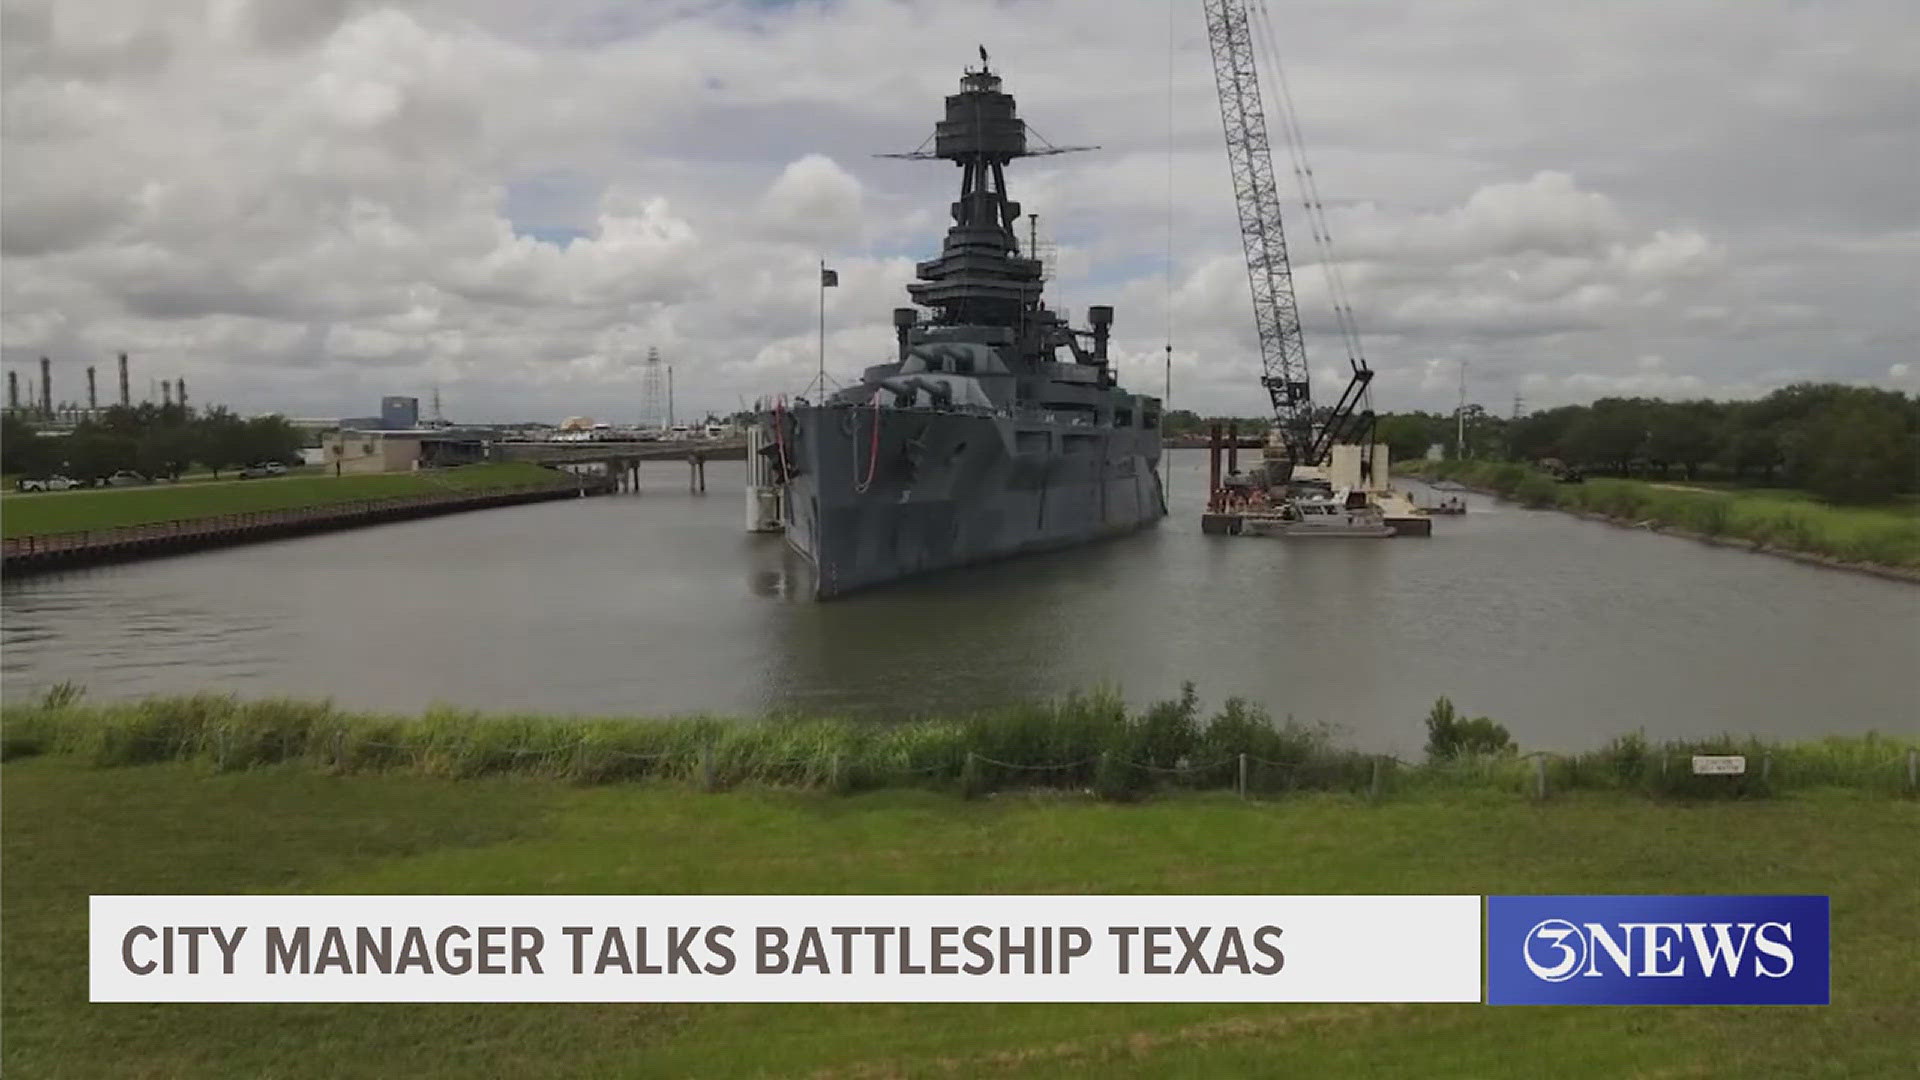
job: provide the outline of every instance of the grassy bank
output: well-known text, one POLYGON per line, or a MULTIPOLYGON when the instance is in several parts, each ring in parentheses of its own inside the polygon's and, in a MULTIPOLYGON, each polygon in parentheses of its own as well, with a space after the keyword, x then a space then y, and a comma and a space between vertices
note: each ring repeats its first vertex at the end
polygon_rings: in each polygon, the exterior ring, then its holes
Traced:
POLYGON ((1559 484, 1543 473, 1518 464, 1480 461, 1396 462, 1395 471, 1415 477, 1458 480, 1535 507, 1564 509, 1599 515, 1627 523, 1647 522, 1708 537, 1744 541, 1771 548, 1907 570, 1920 570, 1920 516, 1909 502, 1869 507, 1840 506, 1819 502, 1799 492, 1746 488, 1711 490, 1646 481, 1594 477, 1581 484, 1559 484))
MULTIPOLYGON (((227 468, 218 477, 209 471, 201 470, 186 472, 166 482, 170 486, 229 482, 236 478, 237 469, 227 468)), ((22 474, 0 474, 0 503, 17 498, 34 498, 40 493, 20 492, 16 486, 22 474)), ((296 465, 288 467, 285 476, 291 478, 310 476, 332 475, 331 471, 318 466, 296 465)))
POLYGON ((1662 743, 1631 735, 1587 751, 1523 755, 1511 749, 1409 761, 1342 748, 1322 729, 1275 723, 1258 707, 1233 699, 1208 716, 1192 692, 1133 713, 1114 695, 1095 693, 947 718, 912 719, 890 724, 817 718, 655 720, 483 714, 445 708, 411 716, 356 713, 313 701, 242 701, 210 694, 91 706, 58 691, 41 703, 8 706, 0 717, 0 757, 53 756, 101 768, 183 761, 216 773, 285 765, 338 774, 402 773, 460 779, 507 775, 590 784, 661 780, 702 789, 769 784, 842 793, 918 786, 965 795, 1038 788, 1084 791, 1115 801, 1182 791, 1237 791, 1272 796, 1313 791, 1387 798, 1433 791, 1468 791, 1519 796, 1536 794, 1543 776, 1549 792, 1608 791, 1663 796, 1752 798, 1831 785, 1890 795, 1909 791, 1908 756, 1920 740, 1867 736, 1775 745, 1738 737, 1662 743), (1694 777, 1691 754, 1748 754, 1753 769, 1744 777, 1694 777))
POLYGON ((1128 807, 1038 792, 971 801, 910 789, 851 795, 757 789, 709 797, 657 782, 585 787, 519 775, 459 779, 380 772, 335 777, 287 764, 219 774, 185 761, 103 772, 76 758, 42 757, 1 766, 0 997, 4 999, 4 1072, 24 1077, 1103 1076, 1535 1077, 1815 1077, 1911 1075, 1920 1002, 1911 938, 1920 881, 1911 871, 1920 804, 1827 790, 1760 803, 1674 804, 1597 791, 1541 806, 1440 790, 1377 805, 1335 794, 1247 804, 1225 795, 1187 794, 1128 807), (87 895, 115 893, 1488 893, 1735 893, 1758 891, 1832 895, 1832 1007, 1492 1009, 1480 1006, 1036 1005, 89 1005, 85 977, 87 895))
POLYGON ((555 472, 527 463, 502 463, 405 473, 345 475, 307 475, 226 482, 75 491, 10 497, 0 504, 0 523, 7 537, 37 535, 373 499, 450 491, 469 491, 534 483, 555 478, 555 472))

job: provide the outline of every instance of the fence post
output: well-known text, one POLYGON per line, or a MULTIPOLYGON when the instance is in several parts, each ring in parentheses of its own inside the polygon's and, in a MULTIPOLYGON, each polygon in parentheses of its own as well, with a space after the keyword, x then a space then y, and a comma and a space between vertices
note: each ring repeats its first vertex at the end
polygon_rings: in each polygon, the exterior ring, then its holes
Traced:
POLYGON ((345 727, 336 728, 333 737, 333 763, 336 769, 344 771, 345 767, 345 727))
POLYGON ((1770 782, 1772 759, 1773 756, 1770 750, 1763 754, 1761 776, 1763 783, 1770 782))
POLYGON ((974 751, 968 750, 965 756, 962 775, 963 797, 972 798, 976 793, 978 785, 978 771, 977 756, 974 751))
POLYGON ((1238 756, 1237 788, 1239 796, 1243 800, 1247 798, 1247 780, 1248 758, 1246 752, 1241 752, 1238 756))
POLYGON ((1535 792, 1537 800, 1545 800, 1547 791, 1546 760, 1545 754, 1535 757, 1535 792))
POLYGON ((1375 756, 1372 763, 1372 770, 1369 791, 1369 801, 1378 802, 1381 790, 1382 758, 1375 756))
POLYGON ((1920 790, 1920 750, 1909 749, 1907 755, 1907 786, 1910 791, 1920 790))
POLYGON ((830 763, 829 785, 831 790, 837 793, 842 790, 842 759, 841 752, 837 749, 831 754, 830 763))
POLYGON ((702 787, 704 791, 711 792, 716 789, 716 779, 715 758, 713 741, 709 739, 702 747, 700 761, 702 787))

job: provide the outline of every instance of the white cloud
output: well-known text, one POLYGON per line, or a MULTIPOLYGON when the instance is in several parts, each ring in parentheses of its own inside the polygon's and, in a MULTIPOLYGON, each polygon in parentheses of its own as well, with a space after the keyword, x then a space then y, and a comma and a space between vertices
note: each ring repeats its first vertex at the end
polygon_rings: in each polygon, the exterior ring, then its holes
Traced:
MULTIPOLYGON (((1177 404, 1259 412, 1258 358, 1198 4, 1174 29, 1173 130, 1167 131, 1165 7, 1080 0, 1029 0, 1015 36, 990 0, 846 0, 830 5, 640 5, 562 0, 531 7, 497 0, 238 0, 161 4, 127 0, 9 0, 0 10, 0 343, 8 366, 54 356, 58 383, 126 348, 145 377, 186 375, 197 399, 304 412, 365 412, 378 394, 442 388, 456 416, 637 409, 629 356, 654 343, 673 358, 682 402, 715 408, 807 381, 816 365, 816 257, 842 273, 826 300, 831 367, 845 376, 885 355, 913 261, 937 253, 958 171, 943 163, 873 162, 870 153, 909 150, 929 133, 976 42, 986 42, 1032 125, 1056 144, 1100 143, 1101 152, 1015 163, 1009 185, 1059 245, 1056 305, 1117 304, 1114 349, 1124 376, 1158 388, 1171 313, 1177 404), (557 176, 566 190, 527 209, 527 186, 557 176)), ((1920 209, 1908 184, 1917 119, 1900 5, 1863 0, 1764 10, 1691 0, 1659 5, 1406 5, 1388 17, 1335 0, 1307 0, 1287 10, 1285 58, 1383 407, 1452 406, 1457 361, 1471 361, 1474 394, 1496 402, 1530 379, 1542 402, 1644 386, 1720 394, 1806 377, 1911 380, 1906 319, 1920 209)), ((1286 207, 1312 366, 1322 382, 1344 371, 1318 253, 1289 193, 1286 207)))
POLYGON ((817 154, 810 154, 787 165, 760 201, 759 212, 768 236, 823 244, 844 243, 849 239, 858 239, 863 229, 862 184, 830 158, 817 154))

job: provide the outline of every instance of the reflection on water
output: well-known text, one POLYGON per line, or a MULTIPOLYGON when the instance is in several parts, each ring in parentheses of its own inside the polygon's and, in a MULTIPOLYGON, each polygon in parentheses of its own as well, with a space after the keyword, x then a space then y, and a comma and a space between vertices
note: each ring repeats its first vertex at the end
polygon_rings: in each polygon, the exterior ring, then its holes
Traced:
POLYGON ((1158 528, 1110 543, 961 571, 824 604, 811 602, 806 567, 776 538, 741 531, 741 463, 711 463, 708 495, 689 495, 669 469, 645 475, 639 494, 515 507, 7 582, 0 600, 0 671, 10 700, 71 679, 99 698, 205 689, 327 697, 351 706, 414 709, 436 702, 569 713, 759 712, 777 707, 893 718, 1110 684, 1137 702, 1174 694, 1190 678, 1212 702, 1239 693, 1302 720, 1335 724, 1357 746, 1417 752, 1426 708, 1443 693, 1474 714, 1494 715, 1530 746, 1581 747, 1638 727, 1658 736, 1738 731, 1772 735, 1915 729, 1920 589, 1469 498, 1471 514, 1437 520, 1432 540, 1294 541, 1199 536, 1205 454, 1174 453, 1170 518, 1158 528))

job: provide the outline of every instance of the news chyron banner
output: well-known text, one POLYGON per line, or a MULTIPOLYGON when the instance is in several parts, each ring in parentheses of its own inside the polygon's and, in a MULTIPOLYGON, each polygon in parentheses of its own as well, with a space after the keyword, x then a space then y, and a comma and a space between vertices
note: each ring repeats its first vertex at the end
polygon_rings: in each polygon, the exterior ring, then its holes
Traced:
POLYGON ((1756 896, 1492 896, 1487 903, 1488 1003, 1496 1005, 1828 1005, 1830 997, 1830 910, 1827 896, 1760 895, 1756 896))
POLYGON ((90 910, 90 997, 96 1002, 1476 1002, 1482 1000, 1480 896, 92 896, 90 910))

